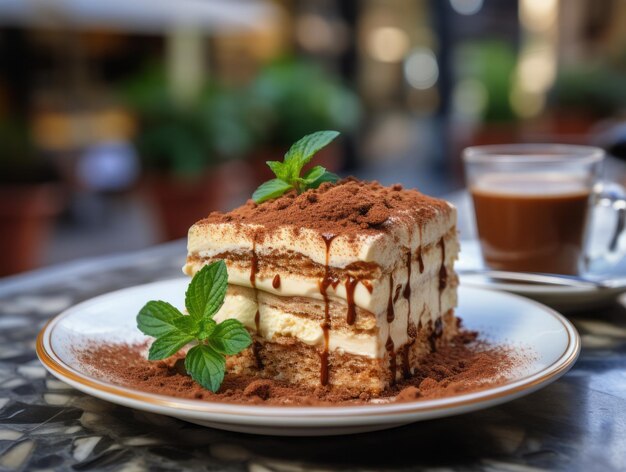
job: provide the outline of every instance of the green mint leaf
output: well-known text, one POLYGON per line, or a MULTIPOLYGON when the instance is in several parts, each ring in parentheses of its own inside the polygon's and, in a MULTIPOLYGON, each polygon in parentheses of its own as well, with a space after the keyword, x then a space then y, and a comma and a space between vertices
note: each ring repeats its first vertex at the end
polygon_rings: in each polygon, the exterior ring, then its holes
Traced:
POLYGON ((139 312, 136 318, 138 329, 145 334, 154 337, 158 337, 176 330, 175 320, 183 316, 181 312, 169 303, 162 301, 149 301, 139 312))
POLYGON ((214 330, 209 339, 210 345, 218 352, 229 355, 236 354, 249 346, 252 342, 251 336, 240 321, 233 319, 227 319, 217 325, 214 330))
POLYGON ((305 136, 295 143, 291 147, 287 152, 284 159, 285 163, 289 165, 291 180, 298 177, 303 167, 310 161, 314 154, 334 140, 340 133, 336 131, 319 131, 305 136))
POLYGON ((192 336, 197 337, 200 330, 200 322, 192 317, 183 315, 175 320, 173 324, 177 329, 177 330, 181 332, 192 336))
POLYGON ((289 177, 289 167, 285 163, 277 161, 267 161, 266 163, 270 168, 279 180, 288 181, 289 177))
POLYGON ((195 337, 180 331, 173 331, 157 338, 152 344, 149 350, 148 357, 149 360, 159 360, 164 359, 178 352, 183 347, 194 340, 195 337))
POLYGON ((198 339, 203 341, 209 338, 215 329, 217 323, 212 319, 205 319, 207 320, 202 320, 201 324, 200 329, 197 335, 198 339))
POLYGON ((336 182, 340 179, 338 175, 328 171, 326 171, 321 175, 317 179, 310 183, 307 182, 306 187, 308 189, 315 188, 319 187, 322 183, 327 182, 332 182, 332 183, 336 182))
POLYGON ((224 378, 226 361, 224 356, 238 353, 249 346, 253 341, 242 323, 234 319, 229 319, 217 324, 213 317, 223 304, 227 288, 228 276, 225 261, 219 260, 204 267, 193 276, 185 295, 185 305, 190 315, 184 315, 172 305, 163 301, 150 301, 142 308, 137 316, 138 328, 144 333, 156 338, 150 347, 147 358, 152 361, 164 359, 173 355, 191 343, 195 344, 187 354, 185 360, 186 370, 197 383, 214 392, 218 390, 224 378))
POLYGON ((190 316, 197 321, 204 318, 211 317, 218 311, 223 304, 227 288, 227 278, 228 278, 226 266, 223 260, 218 260, 204 267, 195 274, 185 294, 185 304, 190 316))
POLYGON ((322 166, 318 165, 309 170, 303 177, 302 179, 305 184, 310 185, 326 173, 326 169, 322 166))
POLYGON ((291 184, 295 187, 302 168, 299 163, 297 159, 292 159, 288 161, 285 159, 285 171, 287 174, 285 181, 291 184))
POLYGON ((209 346, 202 344, 189 349, 185 361, 185 367, 190 376, 203 387, 213 392, 218 390, 223 380, 225 372, 225 358, 209 346))
POLYGON ((257 204, 278 197, 294 187, 299 194, 310 188, 315 188, 323 182, 334 182, 340 179, 336 175, 326 171, 322 166, 316 166, 307 172, 304 177, 300 177, 301 170, 312 158, 314 154, 334 140, 340 133, 336 131, 319 131, 303 137, 292 146, 285 155, 283 162, 275 161, 267 161, 267 164, 277 177, 260 185, 251 196, 257 204))
POLYGON ((260 185, 255 191, 252 196, 252 198, 256 203, 260 203, 267 200, 275 198, 283 194, 294 187, 290 184, 280 179, 272 179, 260 185))

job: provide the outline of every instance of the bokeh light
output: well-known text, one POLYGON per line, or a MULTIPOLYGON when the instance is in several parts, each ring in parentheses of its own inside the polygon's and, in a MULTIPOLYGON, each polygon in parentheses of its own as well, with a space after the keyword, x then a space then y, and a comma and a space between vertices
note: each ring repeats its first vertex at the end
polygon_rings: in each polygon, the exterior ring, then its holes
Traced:
POLYGON ((488 93, 484 84, 479 80, 468 78, 459 81, 454 89, 452 99, 453 107, 455 114, 462 118, 471 119, 477 119, 481 117, 487 105, 488 99, 488 93))
POLYGON ((558 0, 520 0, 519 8, 520 20, 524 28, 525 28, 531 31, 544 31, 550 28, 556 20, 558 9, 558 0))
POLYGON ((450 0, 450 3, 454 11, 462 15, 471 15, 475 14, 480 11, 483 5, 484 0, 450 0))
POLYGON ((527 91, 537 93, 547 90, 554 82, 556 75, 556 60, 552 52, 546 48, 531 50, 522 56, 518 65, 518 77, 522 88, 527 91))
POLYGON ((428 48, 415 48, 405 61, 404 68, 405 77, 408 83, 414 88, 422 90, 427 89, 435 85, 439 76, 439 70, 436 57, 432 50, 428 48))
POLYGON ((348 32, 345 23, 313 13, 305 13, 297 19, 295 28, 296 38, 299 44, 305 49, 314 53, 320 53, 336 55, 344 51, 349 43, 348 32))
POLYGON ((526 90, 517 84, 511 89, 510 100, 511 106, 514 112, 521 118, 532 118, 539 115, 545 107, 546 99, 545 94, 540 92, 538 93, 526 90))
POLYGON ((402 60, 408 51, 410 44, 408 34, 399 27, 385 26, 372 29, 366 39, 366 48, 371 57, 382 62, 398 62, 402 60))

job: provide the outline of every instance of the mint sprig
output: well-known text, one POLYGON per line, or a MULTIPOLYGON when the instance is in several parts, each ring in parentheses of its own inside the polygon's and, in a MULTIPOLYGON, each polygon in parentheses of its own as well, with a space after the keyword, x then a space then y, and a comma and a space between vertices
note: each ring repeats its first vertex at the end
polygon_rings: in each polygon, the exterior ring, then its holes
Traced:
POLYGON ((285 155, 283 162, 277 161, 267 161, 267 164, 277 177, 260 185, 253 194, 252 198, 257 204, 277 197, 294 188, 299 194, 309 189, 316 188, 324 182, 335 182, 340 178, 335 174, 328 171, 323 167, 318 165, 310 169, 304 176, 300 175, 304 166, 309 163, 314 154, 334 140, 340 133, 336 131, 319 131, 305 136, 291 146, 285 155))
POLYGON ((149 349, 148 360, 160 360, 171 356, 190 344, 195 344, 186 354, 185 365, 188 374, 203 387, 215 393, 219 388, 225 375, 225 355, 237 354, 250 345, 252 341, 248 332, 239 320, 228 319, 217 324, 213 318, 223 304, 227 287, 227 270, 224 261, 219 260, 204 267, 193 276, 185 295, 185 305, 189 315, 185 315, 172 305, 164 301, 150 301, 142 307, 137 316, 137 328, 145 334, 156 338, 149 349))

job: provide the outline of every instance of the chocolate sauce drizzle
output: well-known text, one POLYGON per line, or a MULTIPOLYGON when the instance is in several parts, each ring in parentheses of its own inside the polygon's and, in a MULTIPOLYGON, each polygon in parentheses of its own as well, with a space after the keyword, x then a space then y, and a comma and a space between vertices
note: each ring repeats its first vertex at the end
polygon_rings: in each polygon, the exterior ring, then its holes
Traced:
POLYGON ((445 242, 443 236, 439 242, 440 247, 441 251, 442 260, 439 273, 439 291, 441 292, 446 289, 447 284, 447 280, 448 276, 447 271, 445 264, 446 255, 445 242))
POLYGON ((394 304, 395 304, 400 297, 400 296, 402 292, 402 285, 397 285, 395 291, 393 300, 394 304))
POLYGON ((436 351, 436 341, 442 336, 443 332, 443 322, 441 316, 435 320, 432 332, 429 337, 429 342, 431 351, 436 351))
POLYGON ((390 334, 389 335, 385 347, 389 354, 389 365, 391 377, 390 382, 393 386, 396 382, 397 361, 396 357, 395 346, 390 334))
POLYGON ((417 260, 419 267, 419 272, 422 273, 424 272, 424 264, 422 254, 422 247, 420 246, 417 251, 417 260))
POLYGON ((260 313, 258 309, 256 310, 254 321, 255 321, 256 333, 259 334, 260 334, 260 313))
POLYGON ((419 226, 420 244, 417 251, 417 259, 419 267, 419 270, 420 274, 424 272, 424 265, 422 253, 422 247, 421 245, 423 236, 422 227, 423 226, 419 226))
MULTIPOLYGON (((411 286, 412 264, 413 261, 411 252, 409 248, 407 255, 407 282, 403 294, 408 303, 407 314, 407 334, 408 340, 402 349, 402 366, 403 376, 406 380, 412 376, 410 366, 410 351, 412 346, 416 340, 418 329, 415 328, 415 325, 411 325, 411 286)), ((424 265, 422 253, 422 246, 420 245, 417 249, 416 258, 420 274, 424 272, 424 265)), ((422 228, 420 225, 419 229, 420 239, 420 244, 422 237, 422 228)), ((422 311, 418 319, 418 324, 421 324, 422 311)), ((425 311, 425 304, 423 309, 425 311)))
MULTIPOLYGON (((260 338, 260 312, 258 308, 258 295, 256 287, 256 276, 258 272, 258 258, 256 252, 256 234, 253 240, 251 263, 250 282, 254 290, 256 303, 257 303, 257 310, 255 314, 255 320, 256 336, 260 338)), ((262 346, 260 342, 256 339, 255 339, 252 346, 252 351, 256 361, 257 369, 263 369, 263 363, 260 354, 262 346)))
POLYGON ((410 317, 410 309, 411 287, 411 281, 412 261, 411 252, 409 251, 407 255, 407 282, 403 292, 403 297, 408 300, 408 305, 409 315, 408 320, 410 317))
POLYGON ((256 366, 258 370, 262 370, 264 367, 262 359, 260 353, 262 346, 260 342, 256 341, 254 341, 252 347, 253 354, 255 358, 256 364, 256 366))
POLYGON ((410 371, 409 362, 409 354, 410 348, 415 342, 417 337, 417 333, 421 330, 422 326, 422 322, 421 320, 426 310, 426 304, 424 304, 420 313, 418 316, 418 324, 416 328, 413 324, 413 330, 410 329, 411 327, 408 328, 408 333, 410 338, 410 342, 405 345, 405 351, 403 351, 403 366, 405 366, 403 373, 405 378, 409 378, 413 375, 410 371))
POLYGON ((439 292, 439 312, 441 312, 441 300, 443 292, 446 289, 448 276, 447 271, 445 264, 446 255, 444 238, 442 237, 439 242, 439 245, 441 249, 441 255, 442 259, 440 268, 439 273, 439 286, 438 284, 439 292))
POLYGON ((356 308, 354 300, 354 296, 355 288, 358 282, 357 279, 349 275, 345 283, 347 304, 348 305, 347 312, 346 323, 349 325, 353 325, 356 320, 356 308))
POLYGON ((440 317, 435 320, 432 333, 429 337, 430 348, 433 352, 436 348, 436 340, 442 336, 443 332, 443 321, 441 317, 441 301, 443 292, 447 286, 448 276, 447 269, 445 265, 446 253, 444 237, 439 240, 439 245, 441 249, 441 255, 442 259, 439 274, 439 307, 440 317))
POLYGON ((320 359, 321 363, 320 370, 320 382, 322 386, 328 385, 329 376, 329 364, 328 360, 329 354, 329 335, 330 325, 329 302, 327 290, 331 284, 336 287, 338 280, 331 276, 329 263, 330 247, 335 235, 331 234, 323 234, 322 237, 326 245, 325 266, 324 276, 319 285, 320 292, 324 300, 325 307, 324 316, 324 320, 321 326, 323 331, 324 339, 324 345, 323 350, 320 354, 320 359))
POLYGON ((280 274, 276 274, 274 278, 273 279, 272 284, 273 288, 278 290, 279 289, 281 285, 281 281, 280 274))
POLYGON ((387 311, 387 316, 386 318, 388 323, 394 322, 393 321, 395 317, 395 316, 393 300, 393 287, 394 283, 393 278, 391 273, 389 276, 389 293, 387 311))
POLYGON ((442 336, 443 332, 443 325, 442 318, 440 317, 435 321, 433 335, 434 333, 435 338, 438 338, 442 336))
POLYGON ((409 379, 412 375, 410 368, 410 350, 411 346, 415 343, 415 339, 413 338, 403 346, 402 351, 402 371, 404 379, 409 379))
POLYGON ((393 299, 393 289, 394 283, 392 275, 391 273, 389 276, 389 293, 386 319, 389 325, 389 329, 388 338, 385 345, 387 351, 389 355, 389 365, 391 377, 390 383, 393 385, 396 381, 396 373, 397 365, 395 348, 394 343, 391 337, 391 324, 395 318, 395 315, 393 299))
MULTIPOLYGON (((407 282, 404 290, 403 295, 406 300, 408 305, 407 310, 407 336, 410 340, 403 346, 402 353, 402 366, 403 376, 405 379, 411 376, 409 361, 409 356, 410 348, 415 341, 415 337, 412 337, 410 328, 411 318, 411 283, 412 261, 412 256, 410 248, 407 254, 407 282)), ((421 250, 418 248, 418 254, 421 254, 421 250)))
POLYGON ((253 242, 251 259, 251 263, 250 282, 252 287, 256 289, 256 275, 258 272, 258 257, 256 251, 256 236, 253 242))

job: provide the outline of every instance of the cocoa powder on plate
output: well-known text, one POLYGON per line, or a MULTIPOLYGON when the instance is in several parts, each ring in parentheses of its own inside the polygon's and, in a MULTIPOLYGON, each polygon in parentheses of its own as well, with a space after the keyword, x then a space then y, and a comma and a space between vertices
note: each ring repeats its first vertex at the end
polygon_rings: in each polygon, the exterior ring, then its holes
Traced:
MULTIPOLYGON (((274 380, 227 373, 217 394, 203 388, 185 374, 181 360, 185 354, 180 353, 163 361, 147 361, 146 354, 147 344, 134 345, 120 344, 92 344, 77 351, 78 358, 92 370, 115 384, 147 392, 189 399, 234 403, 293 406, 366 404, 372 399, 364 393, 358 399, 334 389, 322 387, 310 389, 274 380)), ((522 355, 510 348, 491 344, 478 340, 475 332, 463 331, 449 343, 425 357, 412 377, 401 381, 378 397, 384 401, 397 402, 441 398, 471 392, 506 383, 509 372, 523 361, 522 355)))

